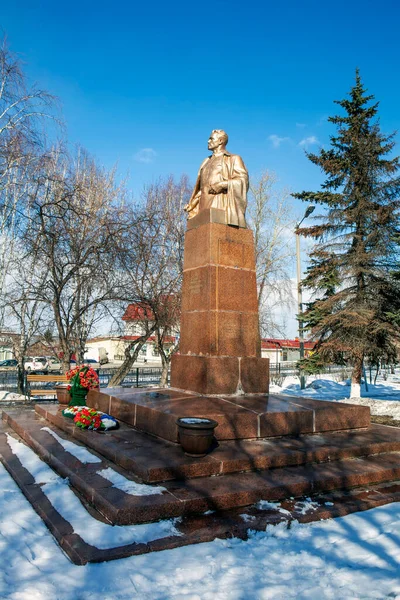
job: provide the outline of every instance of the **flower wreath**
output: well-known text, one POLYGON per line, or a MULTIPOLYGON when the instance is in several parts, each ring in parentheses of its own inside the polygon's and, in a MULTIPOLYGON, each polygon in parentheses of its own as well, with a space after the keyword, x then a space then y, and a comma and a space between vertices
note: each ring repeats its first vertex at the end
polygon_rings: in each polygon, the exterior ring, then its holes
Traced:
POLYGON ((62 411, 62 413, 65 417, 73 419, 75 424, 82 429, 89 429, 97 431, 101 431, 118 428, 119 425, 117 420, 110 415, 86 406, 70 406, 62 411))

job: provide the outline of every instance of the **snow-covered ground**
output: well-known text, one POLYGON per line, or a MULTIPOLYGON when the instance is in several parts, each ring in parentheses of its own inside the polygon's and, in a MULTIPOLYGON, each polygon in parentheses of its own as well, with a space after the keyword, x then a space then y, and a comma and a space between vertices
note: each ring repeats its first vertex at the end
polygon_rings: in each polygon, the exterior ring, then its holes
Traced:
MULTIPOLYGON (((268 527, 265 532, 252 533, 247 541, 236 539, 222 540, 119 560, 107 563, 77 566, 70 562, 5 470, 0 464, 0 599, 11 600, 163 600, 222 600, 351 599, 400 599, 400 502, 336 519, 306 524, 293 523, 288 530, 287 523, 268 527)), ((348 401, 350 386, 326 376, 308 380, 306 390, 300 391, 298 378, 287 378, 282 387, 274 386, 271 392, 344 402, 348 401)), ((400 419, 400 377, 392 376, 386 381, 380 380, 366 392, 363 387, 361 403, 370 405, 374 414, 389 414, 400 419)), ((243 517, 251 527, 251 521, 245 513, 243 517)), ((312 506, 305 503, 304 510, 312 510, 312 506)), ((47 485, 53 485, 51 472, 47 485)))
POLYGON ((350 394, 350 383, 348 380, 344 381, 337 381, 337 376, 325 374, 318 376, 308 377, 306 383, 306 387, 303 391, 300 388, 299 378, 294 376, 288 376, 283 381, 282 386, 276 385, 270 385, 270 391, 271 393, 305 397, 321 400, 344 402, 369 406, 371 410, 371 414, 378 415, 387 415, 400 420, 400 374, 391 375, 385 380, 381 377, 378 378, 376 385, 367 383, 368 390, 364 383, 361 387, 361 399, 349 398, 350 394))
POLYGON ((17 401, 23 401, 25 400, 25 396, 14 392, 12 392, 5 390, 0 390, 0 401, 4 402, 9 403, 17 401))
POLYGON ((289 530, 286 525, 268 527, 266 532, 253 533, 247 541, 236 539, 222 540, 104 563, 81 566, 73 565, 59 548, 45 526, 0 464, 0 598, 10 600, 154 600, 219 600, 356 599, 400 599, 400 502, 337 519, 306 524, 293 523, 289 530))

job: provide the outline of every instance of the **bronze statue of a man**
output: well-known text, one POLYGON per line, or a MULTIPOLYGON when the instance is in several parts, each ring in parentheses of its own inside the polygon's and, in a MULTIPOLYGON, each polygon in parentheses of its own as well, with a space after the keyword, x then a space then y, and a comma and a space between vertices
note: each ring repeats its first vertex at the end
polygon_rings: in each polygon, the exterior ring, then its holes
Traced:
POLYGON ((226 214, 226 224, 246 228, 245 213, 247 202, 247 193, 249 182, 247 170, 240 156, 229 153, 226 149, 228 135, 222 130, 213 130, 208 141, 208 149, 214 153, 205 159, 201 165, 193 193, 188 203, 184 208, 188 213, 189 220, 204 209, 215 208, 224 210, 226 214))

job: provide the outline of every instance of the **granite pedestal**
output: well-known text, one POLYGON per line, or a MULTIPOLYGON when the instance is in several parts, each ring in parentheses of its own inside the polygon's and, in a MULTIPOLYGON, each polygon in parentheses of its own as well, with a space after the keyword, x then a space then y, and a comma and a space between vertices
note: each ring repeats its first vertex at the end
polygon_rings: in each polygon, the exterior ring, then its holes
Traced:
POLYGON ((173 356, 171 368, 171 387, 209 395, 267 393, 269 383, 269 359, 261 359, 254 245, 252 230, 223 225, 223 211, 210 209, 189 220, 185 239, 181 326, 180 354, 173 356))

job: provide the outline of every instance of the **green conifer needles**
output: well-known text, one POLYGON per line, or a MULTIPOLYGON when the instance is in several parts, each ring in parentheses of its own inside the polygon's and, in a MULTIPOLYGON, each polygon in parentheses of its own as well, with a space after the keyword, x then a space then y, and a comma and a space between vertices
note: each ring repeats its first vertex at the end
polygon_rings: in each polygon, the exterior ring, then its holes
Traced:
POLYGON ((292 195, 306 202, 319 205, 323 210, 313 226, 300 228, 299 233, 316 241, 310 256, 311 262, 302 285, 315 293, 303 316, 305 326, 318 341, 317 350, 319 358, 329 362, 344 356, 354 364, 352 382, 360 382, 364 357, 374 360, 393 356, 395 342, 399 337, 400 290, 398 274, 399 254, 399 221, 400 197, 399 157, 390 157, 394 146, 393 135, 383 135, 376 119, 378 104, 370 104, 374 97, 366 95, 358 70, 355 83, 347 99, 336 102, 344 111, 344 116, 329 117, 329 121, 337 127, 337 134, 331 137, 331 147, 327 150, 323 149, 317 154, 307 153, 308 158, 325 172, 326 179, 318 192, 305 191, 292 195))

